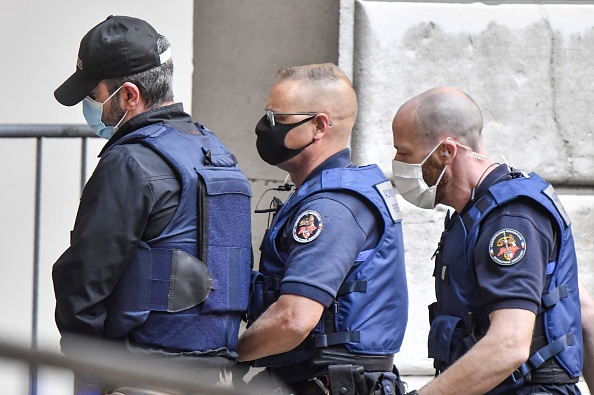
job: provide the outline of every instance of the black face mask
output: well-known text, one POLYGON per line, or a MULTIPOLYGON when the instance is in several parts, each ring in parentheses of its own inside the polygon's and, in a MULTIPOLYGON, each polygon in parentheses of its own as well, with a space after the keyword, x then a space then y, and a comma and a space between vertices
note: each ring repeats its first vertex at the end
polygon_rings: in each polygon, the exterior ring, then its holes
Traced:
POLYGON ((258 152, 261 158, 266 162, 273 165, 286 161, 294 157, 314 142, 313 140, 302 148, 296 149, 287 148, 284 143, 286 135, 294 128, 307 122, 315 117, 315 115, 307 118, 299 122, 291 124, 284 124, 276 123, 274 127, 270 127, 268 122, 266 116, 262 117, 256 126, 255 130, 257 135, 257 140, 256 144, 258 152))

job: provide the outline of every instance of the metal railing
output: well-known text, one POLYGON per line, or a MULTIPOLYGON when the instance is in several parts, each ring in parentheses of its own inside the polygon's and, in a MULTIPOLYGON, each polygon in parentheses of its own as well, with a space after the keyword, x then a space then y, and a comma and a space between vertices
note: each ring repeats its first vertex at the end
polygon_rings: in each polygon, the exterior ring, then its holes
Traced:
POLYGON ((201 378, 196 368, 177 363, 172 366, 165 360, 159 361, 143 359, 132 355, 118 347, 102 344, 101 350, 95 350, 90 356, 85 347, 86 339, 79 339, 81 352, 67 355, 38 349, 38 325, 40 254, 40 231, 42 176, 43 142, 45 138, 81 138, 80 188, 81 192, 86 182, 87 172, 87 146, 88 138, 98 138, 86 125, 17 124, 0 124, 0 138, 36 139, 35 189, 34 210, 32 322, 30 347, 22 345, 17 345, 4 341, 0 341, 0 357, 22 361, 29 364, 29 395, 38 395, 38 366, 48 366, 73 370, 78 372, 91 374, 99 380, 124 380, 128 383, 140 383, 144 385, 152 385, 159 389, 164 387, 175 389, 184 394, 241 394, 242 392, 231 388, 207 386, 201 378))
MULTIPOLYGON (((32 307, 31 351, 37 350, 38 330, 39 273, 40 232, 41 200, 41 185, 43 150, 43 138, 81 138, 81 157, 80 184, 81 192, 86 181, 87 141, 89 137, 98 137, 85 125, 63 125, 41 124, 0 124, 0 138, 36 138, 35 189, 33 257, 33 277, 32 282, 33 286, 32 307)), ((37 365, 32 361, 29 370, 29 395, 37 395, 37 365)))
POLYGON ((36 349, 0 341, 0 357, 27 362, 31 365, 42 365, 71 370, 104 383, 111 383, 124 382, 128 385, 153 388, 185 395, 203 394, 222 395, 241 395, 273 393, 273 390, 260 387, 256 390, 234 389, 231 385, 225 386, 208 385, 204 383, 212 380, 193 364, 188 364, 172 361, 168 358, 148 358, 133 354, 111 342, 102 342, 100 348, 94 348, 90 354, 88 340, 83 337, 78 338, 70 337, 69 344, 71 348, 67 356, 55 352, 36 349))

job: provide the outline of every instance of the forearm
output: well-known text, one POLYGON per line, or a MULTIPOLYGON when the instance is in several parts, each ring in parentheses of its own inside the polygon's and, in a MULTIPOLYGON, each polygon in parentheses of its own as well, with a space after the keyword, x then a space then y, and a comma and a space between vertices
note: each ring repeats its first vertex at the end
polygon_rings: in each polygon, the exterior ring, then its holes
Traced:
POLYGON ((435 395, 458 394, 479 395, 487 392, 495 387, 509 376, 516 368, 513 363, 507 360, 508 356, 501 352, 503 348, 501 344, 489 344, 488 339, 484 338, 469 351, 469 352, 443 373, 428 383, 417 392, 422 395, 435 395))
POLYGON ((317 323, 323 310, 323 306, 312 300, 294 295, 283 295, 272 305, 240 336, 237 349, 239 356, 238 361, 248 361, 292 350, 302 342, 317 323))
POLYGON ((301 343, 304 338, 306 338, 288 330, 283 330, 280 333, 277 326, 272 320, 263 316, 257 321, 240 336, 237 348, 237 353, 239 354, 238 361, 249 361, 261 358, 267 356, 277 354, 291 350, 301 343))
POLYGON ((105 321, 107 314, 103 301, 107 295, 91 289, 89 285, 94 279, 90 275, 91 271, 86 268, 76 249, 71 247, 66 251, 54 265, 52 274, 56 301, 55 318, 56 326, 62 335, 71 334, 99 337, 103 335, 105 321))
POLYGON ((512 374, 528 357, 535 317, 534 313, 526 310, 511 309, 497 310, 490 315, 491 325, 486 335, 467 353, 440 375, 419 390, 420 395, 449 394, 483 394, 494 388, 512 374))

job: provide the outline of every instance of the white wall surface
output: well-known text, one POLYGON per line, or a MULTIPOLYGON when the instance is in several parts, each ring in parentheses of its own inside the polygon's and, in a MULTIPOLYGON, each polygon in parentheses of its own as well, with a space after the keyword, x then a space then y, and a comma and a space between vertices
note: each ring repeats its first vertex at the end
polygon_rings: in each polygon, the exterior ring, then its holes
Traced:
MULTIPOLYGON (((88 1, 68 0, 43 1, 21 0, 3 2, 0 14, 1 60, 0 124, 20 123, 84 124, 81 106, 64 107, 54 99, 53 92, 74 70, 80 41, 86 32, 110 15, 127 15, 145 19, 170 40, 175 69, 174 86, 175 100, 183 102, 187 112, 191 109, 193 63, 193 1, 117 0, 88 1)), ((31 334, 34 197, 35 173, 35 139, 0 139, 0 310, 0 339, 28 345, 31 334)), ((74 222, 80 194, 80 142, 76 139, 43 139, 43 170, 42 187, 39 316, 39 348, 57 351, 59 335, 54 323, 53 312, 55 303, 51 278, 51 265, 69 245, 69 232, 74 222)), ((28 366, 0 361, 0 392, 6 394, 28 394, 28 366)), ((65 371, 42 369, 39 375, 39 394, 72 394, 71 374, 65 371)), ((89 140, 88 153, 88 176, 97 162, 96 156, 105 142, 97 138, 89 140)))
POLYGON ((79 106, 71 108, 60 105, 53 97, 54 90, 75 71, 75 64, 80 41, 86 32, 110 15, 126 15, 145 19, 170 40, 175 68, 174 93, 177 101, 182 101, 187 109, 191 109, 193 42, 193 0, 178 0, 171 2, 148 0, 131 0, 121 1, 113 0, 93 1, 59 0, 51 1, 21 0, 3 2, 0 17, 0 33, 2 37, 2 53, 0 67, 2 73, 0 103, 0 123, 85 123, 79 106))

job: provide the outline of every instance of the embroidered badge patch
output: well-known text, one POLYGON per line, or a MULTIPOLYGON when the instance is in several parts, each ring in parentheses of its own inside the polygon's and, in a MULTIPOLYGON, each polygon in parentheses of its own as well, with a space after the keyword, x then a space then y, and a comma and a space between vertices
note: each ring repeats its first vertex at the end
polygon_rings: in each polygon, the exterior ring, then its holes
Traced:
POLYGON ((321 234, 323 227, 323 223, 321 215, 317 212, 312 210, 308 210, 300 214, 294 224, 293 229, 293 238, 300 243, 307 243, 313 241, 321 234))
POLYGON ((516 230, 512 229, 501 229, 494 234, 490 241, 489 248, 489 253, 493 261, 500 265, 510 266, 516 263, 524 257, 526 250, 526 241, 522 234, 516 230))

